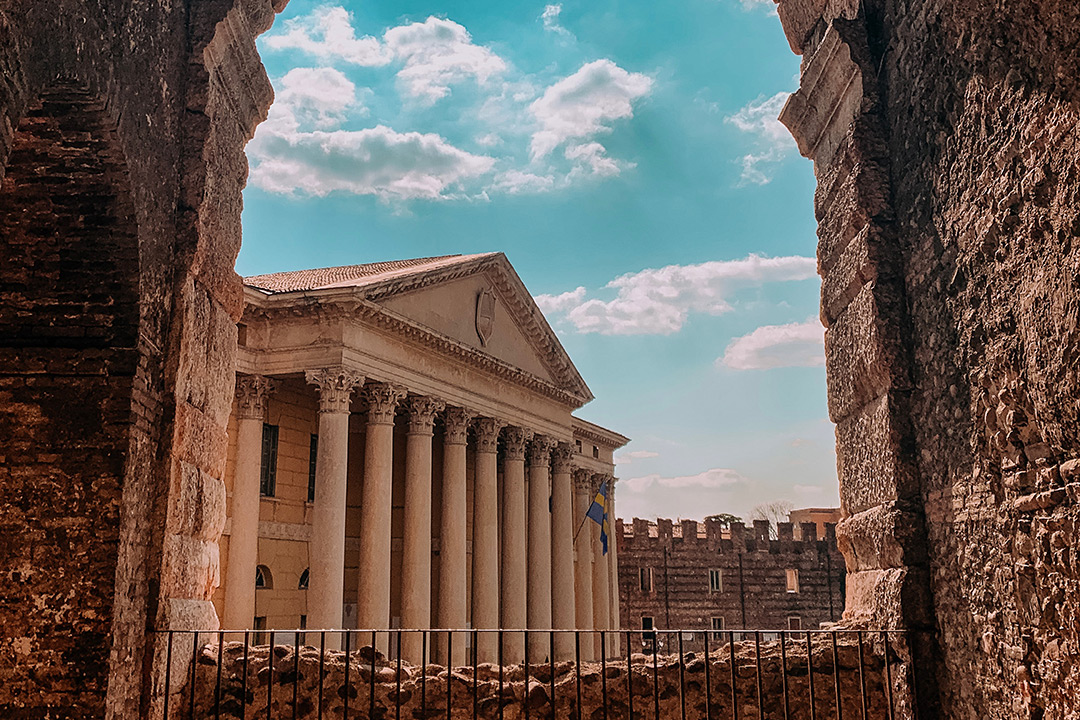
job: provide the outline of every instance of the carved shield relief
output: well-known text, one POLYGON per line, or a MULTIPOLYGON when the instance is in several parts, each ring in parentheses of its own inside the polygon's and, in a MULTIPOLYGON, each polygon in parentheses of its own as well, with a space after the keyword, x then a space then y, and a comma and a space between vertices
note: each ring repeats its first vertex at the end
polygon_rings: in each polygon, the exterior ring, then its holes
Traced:
POLYGON ((485 289, 478 295, 476 307, 476 330, 482 344, 486 345, 493 331, 495 322, 495 296, 491 289, 485 289))

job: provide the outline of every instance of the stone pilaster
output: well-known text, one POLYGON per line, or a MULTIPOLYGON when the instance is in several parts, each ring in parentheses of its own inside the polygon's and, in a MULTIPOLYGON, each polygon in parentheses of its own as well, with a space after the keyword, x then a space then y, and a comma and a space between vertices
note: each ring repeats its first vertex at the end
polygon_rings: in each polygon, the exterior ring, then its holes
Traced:
POLYGON ((236 378, 237 420, 236 459, 231 502, 231 534, 229 540, 228 561, 224 593, 223 624, 225 629, 246 629, 251 627, 255 614, 255 587, 254 582, 257 560, 262 429, 268 397, 274 387, 273 381, 259 375, 241 375, 236 378))
MULTIPOLYGON (((556 629, 573 629, 576 625, 575 588, 574 527, 574 492, 571 474, 573 450, 569 443, 558 443, 552 454, 552 505, 551 549, 552 627, 556 629)), ((567 634, 557 634, 555 641, 555 656, 557 660, 568 660, 573 658, 574 648, 573 636, 567 634)))
MULTIPOLYGON (((526 533, 527 521, 525 494, 525 473, 524 464, 526 448, 532 432, 524 428, 511 426, 503 432, 504 450, 502 539, 501 610, 501 627, 509 629, 522 629, 527 626, 526 551, 527 537, 526 533)), ((515 664, 523 661, 525 644, 524 635, 516 633, 507 633, 504 637, 503 659, 506 664, 515 664)))
MULTIPOLYGON (((353 391, 364 383, 364 377, 341 367, 306 371, 307 382, 316 386, 319 394, 319 440, 316 459, 315 495, 311 541, 309 547, 309 584, 307 592, 307 612, 309 626, 315 628, 341 628, 344 589, 345 521, 350 404, 353 391)), ((338 637, 328 637, 328 645, 337 645, 338 637)))
MULTIPOLYGON (((476 463, 474 487, 473 522, 472 626, 479 629, 493 629, 499 627, 499 592, 500 584, 499 561, 499 507, 497 451, 500 431, 505 424, 493 418, 484 417, 475 421, 474 430, 476 441, 476 463)), ((494 633, 479 633, 477 640, 477 657, 479 662, 495 662, 498 657, 497 639, 494 633)))
MULTIPOLYGON (((437 626, 443 628, 465 628, 467 621, 466 601, 467 597, 467 541, 466 522, 467 518, 466 455, 469 426, 475 416, 473 412, 461 407, 448 407, 444 414, 442 500, 439 564, 439 601, 437 626)), ((438 661, 453 667, 465 663, 465 637, 456 635, 452 644, 452 655, 448 657, 441 638, 438 653, 438 661)))
MULTIPOLYGON (((446 406, 442 401, 431 397, 413 396, 406 401, 408 417, 408 431, 406 447, 403 552, 401 582, 401 625, 405 628, 427 629, 431 627, 430 589, 431 579, 431 541, 432 439, 435 416, 446 406)), ((422 660, 422 635, 410 633, 402 637, 401 654, 407 660, 418 665, 422 660)))

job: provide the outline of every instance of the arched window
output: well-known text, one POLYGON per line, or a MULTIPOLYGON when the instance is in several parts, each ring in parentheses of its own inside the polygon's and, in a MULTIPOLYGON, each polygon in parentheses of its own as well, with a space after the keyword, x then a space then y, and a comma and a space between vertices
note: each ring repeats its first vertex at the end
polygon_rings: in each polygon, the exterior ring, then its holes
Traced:
POLYGON ((300 576, 298 585, 298 589, 304 590, 308 589, 309 581, 309 569, 305 569, 300 576))
POLYGON ((256 570, 255 585, 256 589, 269 589, 273 587, 273 581, 270 569, 264 565, 257 565, 256 570))

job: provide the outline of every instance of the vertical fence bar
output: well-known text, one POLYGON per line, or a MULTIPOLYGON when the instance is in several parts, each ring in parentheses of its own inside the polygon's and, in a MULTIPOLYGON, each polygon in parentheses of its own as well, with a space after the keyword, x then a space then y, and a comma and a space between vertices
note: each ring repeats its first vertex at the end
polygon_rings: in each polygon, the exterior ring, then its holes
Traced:
POLYGON ((453 673, 453 643, 452 639, 453 633, 447 630, 447 644, 446 648, 447 666, 446 697, 446 714, 447 720, 451 720, 452 696, 452 686, 451 682, 453 673))
POLYGON ((268 665, 269 669, 268 673, 267 694, 267 705, 266 714, 267 720, 271 720, 272 697, 272 693, 274 682, 274 676, 273 667, 275 643, 275 633, 271 629, 269 635, 270 640, 269 645, 268 665))
MULTIPOLYGON (((325 640, 326 634, 324 629, 320 633, 319 669, 318 690, 318 703, 317 701, 318 712, 317 716, 318 720, 322 720, 323 716, 323 705, 325 662, 325 640)), ((240 717, 243 718, 243 712, 240 717)))
POLYGON ((762 675, 761 654, 761 635, 760 631, 755 631, 755 636, 754 640, 755 646, 755 659, 757 692, 757 700, 759 720, 764 720, 765 716, 764 709, 762 675))
POLYGON ((887 631, 882 631, 884 659, 885 683, 887 698, 888 720, 893 720, 894 709, 891 674, 891 664, 889 654, 889 637, 887 631))
MULTIPOLYGON (((375 712, 376 676, 377 638, 377 631, 372 629, 370 638, 371 656, 369 699, 369 720, 373 720, 375 712)), ((388 646, 389 644, 389 631, 387 634, 388 646)), ((399 656, 400 654, 400 642, 399 644, 399 656)), ((358 668, 358 680, 359 678, 359 666, 358 668)))
MULTIPOLYGON (((396 676, 395 685, 396 689, 395 698, 395 716, 396 720, 401 720, 401 703, 400 699, 402 684, 402 655, 400 651, 402 638, 402 631, 399 627, 396 632, 396 645, 398 649, 396 661, 396 676)), ((390 638, 388 632, 388 646, 390 638)))
POLYGON ((680 710, 682 720, 686 720, 685 680, 684 669, 684 658, 683 635, 682 631, 678 631, 677 635, 679 679, 679 688, 680 710))
POLYGON ((199 631, 193 632, 193 646, 191 660, 190 681, 189 704, 189 714, 190 720, 194 720, 195 716, 195 695, 196 673, 196 668, 198 656, 198 639, 199 631))
POLYGON ((736 661, 734 631, 729 632, 730 678, 730 685, 732 708, 732 720, 738 720, 738 705, 736 683, 736 661))
POLYGON ((297 720, 298 689, 299 683, 300 634, 297 630, 294 635, 294 671, 293 686, 292 711, 293 720, 297 720))
POLYGON ((164 687, 164 697, 163 720, 169 720, 170 704, 170 688, 172 664, 172 657, 174 630, 169 630, 167 636, 167 642, 166 663, 164 687))
POLYGON ((551 711, 551 720, 555 720, 556 706, 556 678, 555 655, 555 630, 549 632, 549 658, 551 675, 550 676, 550 692, 549 692, 551 711))
POLYGON ((499 686, 498 699, 498 714, 499 720, 503 720, 504 715, 503 708, 504 674, 504 644, 503 629, 498 629, 498 661, 499 665, 498 674, 498 682, 499 686))
POLYGON ((344 646, 345 659, 344 675, 345 681, 343 703, 343 720, 348 720, 349 697, 350 677, 350 645, 352 632, 346 629, 343 634, 345 639, 344 646))
POLYGON ((478 643, 479 633, 475 628, 473 631, 473 640, 472 644, 473 654, 472 671, 473 669, 473 716, 474 720, 478 717, 478 643))
MULTIPOLYGON (((420 666, 421 678, 421 718, 427 718, 426 705, 426 676, 428 633, 427 631, 420 631, 422 636, 422 649, 420 666)), ((373 720, 373 716, 370 720, 373 720)))
POLYGON ((632 680, 632 664, 631 633, 628 629, 626 632, 626 651, 627 673, 627 701, 628 705, 627 720, 633 720, 633 703, 632 680))
POLYGON ((601 678, 602 700, 603 709, 602 714, 603 720, 608 720, 608 703, 607 684, 606 661, 607 660, 606 647, 607 639, 605 635, 605 631, 601 629, 600 634, 601 658, 601 678))
POLYGON ((525 720, 530 720, 529 696, 530 678, 530 665, 529 661, 530 639, 530 632, 524 632, 524 658, 523 662, 524 676, 524 716, 525 720))
POLYGON ((859 675, 859 679, 861 694, 861 716, 862 720, 867 720, 868 710, 864 663, 863 631, 857 631, 858 651, 859 675))
POLYGON ((243 670, 242 683, 241 717, 245 717, 244 710, 246 706, 247 698, 247 691, 248 669, 249 658, 250 636, 249 631, 245 630, 244 633, 243 661, 242 666, 243 670))
POLYGON ((711 720, 711 690, 710 667, 711 663, 709 643, 710 639, 710 631, 706 630, 704 634, 704 645, 705 665, 704 669, 705 675, 705 720, 711 720))
POLYGON ((784 720, 790 720, 790 703, 788 683, 788 673, 786 653, 786 637, 787 633, 782 631, 780 634, 781 668, 781 675, 783 698, 784 720))
POLYGON ((224 633, 219 630, 218 635, 217 672, 215 687, 214 715, 216 720, 220 720, 221 684, 223 657, 223 641, 224 633))
POLYGON ((660 704, 658 679, 659 669, 658 656, 659 634, 654 631, 653 640, 653 686, 654 716, 655 720, 660 720, 660 704))
POLYGON ((917 670, 916 665, 916 652, 914 636, 913 632, 905 630, 903 634, 905 638, 909 654, 911 667, 910 676, 910 682, 912 701, 912 706, 913 720, 919 720, 918 682, 916 674, 917 670))
POLYGON ((574 630, 575 644, 575 669, 576 691, 576 716, 577 720, 583 720, 581 684, 581 667, 580 638, 581 630, 574 630))
POLYGON ((808 679, 808 690, 810 709, 810 720, 816 720, 816 708, 814 694, 813 667, 812 644, 810 631, 806 631, 806 645, 807 657, 808 679))
POLYGON ((842 701, 840 683, 839 662, 837 642, 837 633, 831 630, 830 634, 831 638, 832 650, 836 707, 836 716, 837 720, 842 720, 842 701))

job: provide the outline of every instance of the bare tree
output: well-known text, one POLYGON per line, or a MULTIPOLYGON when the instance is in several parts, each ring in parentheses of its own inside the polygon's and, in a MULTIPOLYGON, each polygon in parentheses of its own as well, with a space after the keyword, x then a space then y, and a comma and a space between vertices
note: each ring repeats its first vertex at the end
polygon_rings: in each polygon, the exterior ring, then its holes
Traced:
POLYGON ((777 531, 777 526, 779 522, 789 522, 789 514, 794 507, 792 502, 785 500, 776 500, 760 504, 754 507, 751 512, 751 520, 768 520, 770 524, 770 537, 774 539, 778 538, 777 531))

